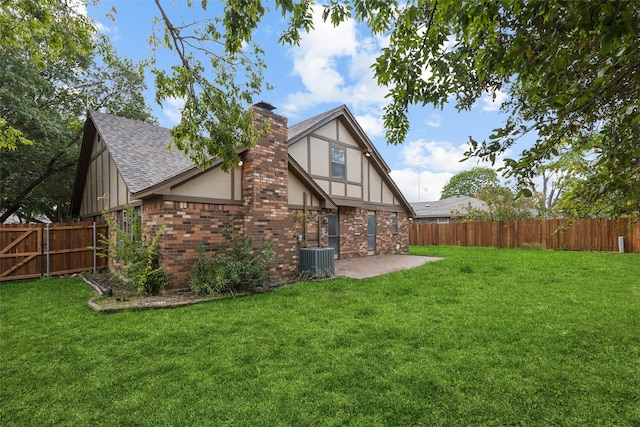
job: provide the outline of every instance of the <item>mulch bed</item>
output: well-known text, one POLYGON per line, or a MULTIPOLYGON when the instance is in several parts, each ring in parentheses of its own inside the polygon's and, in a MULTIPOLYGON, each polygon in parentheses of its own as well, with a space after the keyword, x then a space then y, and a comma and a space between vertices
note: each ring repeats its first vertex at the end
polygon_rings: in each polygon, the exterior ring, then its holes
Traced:
POLYGON ((283 285, 283 283, 267 285, 252 292, 230 293, 215 295, 198 296, 188 289, 164 291, 161 295, 137 295, 136 292, 119 280, 108 273, 101 273, 89 274, 85 273, 81 275, 84 281, 90 285, 96 293, 95 297, 88 301, 88 305, 96 311, 109 312, 131 309, 152 309, 176 307, 195 304, 208 301, 232 298, 270 291, 283 285))
POLYGON ((81 277, 96 291, 96 296, 87 302, 93 310, 108 312, 129 309, 145 309, 174 307, 188 305, 218 299, 228 298, 232 295, 206 296, 198 296, 189 290, 177 290, 167 291, 159 295, 138 295, 121 281, 114 277, 108 273, 98 273, 94 274, 83 274, 81 277))

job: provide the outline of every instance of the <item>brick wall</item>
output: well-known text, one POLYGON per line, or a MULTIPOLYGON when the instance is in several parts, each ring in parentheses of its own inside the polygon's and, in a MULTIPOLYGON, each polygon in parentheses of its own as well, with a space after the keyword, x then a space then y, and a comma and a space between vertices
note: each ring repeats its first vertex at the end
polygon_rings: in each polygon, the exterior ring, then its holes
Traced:
MULTIPOLYGON (((215 250, 224 239, 224 231, 228 230, 238 236, 253 236, 255 249, 259 247, 263 238, 271 239, 277 258, 277 266, 270 272, 274 279, 296 275, 298 266, 298 235, 302 233, 302 227, 295 221, 293 213, 288 206, 288 172, 287 119, 266 109, 255 106, 250 109, 253 113, 256 127, 260 128, 264 119, 270 123, 270 131, 259 140, 256 146, 243 153, 242 180, 242 205, 234 205, 166 201, 159 198, 143 203, 141 215, 144 227, 154 232, 164 223, 166 228, 159 244, 162 266, 174 282, 176 288, 188 287, 188 275, 198 255, 197 249, 202 243, 210 251, 215 250)), ((367 224, 368 209, 341 207, 339 211, 340 243, 340 258, 345 259, 368 255, 367 224)), ((376 254, 408 253, 408 219, 405 213, 398 213, 398 233, 392 233, 392 213, 385 211, 376 211, 376 254)), ((328 247, 328 225, 326 215, 309 209, 306 231, 306 243, 308 247, 328 247)))
MULTIPOLYGON (((321 214, 316 210, 309 209, 307 212, 306 237, 305 241, 306 247, 328 247, 328 241, 327 222, 326 215, 321 214)), ((295 225, 296 234, 303 235, 302 226, 297 221, 295 225)), ((302 215, 302 209, 297 211, 302 215)))
POLYGON ((275 277, 290 276, 295 273, 297 268, 298 248, 294 217, 288 206, 288 172, 287 119, 268 110, 254 106, 249 109, 254 115, 254 124, 259 128, 265 119, 270 123, 270 131, 259 140, 256 146, 245 152, 242 174, 243 226, 245 235, 254 237, 254 245, 259 245, 263 237, 271 240, 278 260, 277 265, 271 273, 275 277))
POLYGON ((393 222, 392 218, 394 213, 386 211, 378 211, 376 214, 377 223, 376 238, 377 253, 384 254, 407 253, 409 248, 408 237, 408 232, 409 222, 406 213, 396 213, 397 223, 397 233, 393 233, 393 222))
MULTIPOLYGON (((369 211, 365 209, 347 208, 342 207, 339 214, 340 228, 340 258, 345 259, 368 255, 367 223, 369 211)), ((406 213, 397 213, 398 233, 392 233, 392 212, 386 211, 375 211, 376 219, 376 247, 375 254, 396 254, 407 253, 409 248, 408 237, 409 222, 406 213)))
POLYGON ((365 209, 350 208, 340 207, 339 213, 340 253, 340 258, 345 259, 362 256, 366 256, 368 253, 367 228, 367 221, 368 211, 365 209))
POLYGON ((192 266, 198 256, 198 246, 202 244, 209 251, 215 251, 224 239, 224 233, 226 229, 235 234, 243 235, 240 220, 241 206, 203 203, 166 201, 159 200, 143 204, 141 215, 144 227, 156 231, 164 223, 165 229, 159 243, 159 250, 161 254, 161 267, 167 272, 174 283, 174 287, 181 288, 188 286, 188 276, 192 266))

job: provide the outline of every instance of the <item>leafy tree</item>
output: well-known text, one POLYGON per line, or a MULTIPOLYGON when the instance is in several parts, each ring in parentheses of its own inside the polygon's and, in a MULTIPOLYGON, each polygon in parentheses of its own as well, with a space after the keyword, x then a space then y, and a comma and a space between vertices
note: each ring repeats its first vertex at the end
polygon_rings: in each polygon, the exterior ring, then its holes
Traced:
POLYGON ((473 169, 460 172, 456 174, 445 184, 441 193, 441 199, 452 197, 458 195, 462 195, 470 197, 477 197, 478 192, 485 187, 498 185, 498 177, 496 171, 490 168, 484 167, 474 167, 473 169))
POLYGON ((467 209, 460 212, 466 221, 508 221, 530 219, 536 216, 537 212, 535 198, 516 197, 512 190, 507 187, 496 185, 490 185, 480 189, 477 194, 477 198, 485 202, 487 206, 486 209, 474 208, 470 204, 467 209))
POLYGON ((586 140, 574 138, 569 140, 559 148, 559 154, 539 167, 536 173, 538 175, 540 184, 534 187, 533 192, 539 202, 538 210, 541 216, 551 217, 560 216, 567 216, 566 208, 568 204, 577 203, 575 195, 571 190, 588 177, 593 164, 588 156, 589 150, 599 138, 595 136, 586 140))
MULTIPOLYGON (((264 13, 264 7, 260 1, 238 2, 234 0, 227 2, 223 18, 207 19, 196 25, 175 25, 169 18, 159 0, 154 0, 160 14, 155 23, 162 22, 164 31, 155 32, 151 39, 152 46, 169 48, 176 51, 181 63, 172 66, 171 73, 153 66, 156 89, 156 101, 161 104, 164 100, 177 98, 184 101, 180 123, 171 130, 175 145, 189 156, 197 166, 205 167, 214 158, 223 159, 222 169, 227 171, 239 161, 238 148, 254 146, 259 135, 254 126, 252 114, 246 111, 245 103, 252 103, 252 98, 262 92, 264 63, 262 58, 263 52, 257 45, 243 45, 250 41, 250 33, 264 13), (198 56, 199 52, 205 52, 209 60, 209 69, 203 65, 198 56)), ((203 1, 200 5, 206 10, 207 2, 203 1)))
MULTIPOLYGON (((568 135, 590 134, 596 130, 602 135, 602 142, 594 148, 596 173, 592 174, 581 190, 585 201, 594 202, 604 194, 619 201, 613 204, 611 214, 625 214, 640 207, 640 149, 636 140, 640 130, 640 115, 638 100, 640 49, 638 30, 640 0, 603 0, 594 3, 560 0, 410 0, 405 2, 372 0, 342 0, 325 5, 324 18, 336 24, 352 18, 367 25, 374 34, 388 36, 389 44, 378 57, 373 67, 378 83, 388 88, 389 105, 385 108, 384 119, 389 142, 395 144, 403 142, 409 128, 407 114, 410 106, 431 104, 442 108, 452 98, 459 110, 470 109, 484 93, 495 95, 500 89, 511 96, 502 106, 510 118, 485 141, 472 140, 467 155, 494 160, 525 134, 533 132, 538 139, 517 158, 506 160, 505 174, 516 178, 523 194, 529 194, 536 168, 558 152, 558 147, 568 135)), ((246 48, 266 10, 260 0, 225 0, 222 14, 194 27, 190 25, 175 26, 162 14, 167 33, 157 43, 175 48, 182 60, 171 75, 157 72, 158 99, 175 96, 186 99, 183 120, 174 131, 184 150, 200 160, 210 155, 231 159, 238 144, 249 144, 255 137, 238 107, 259 92, 264 64, 258 47, 246 48), (218 80, 210 86, 204 82, 205 69, 190 53, 199 49, 197 42, 206 39, 217 48, 210 51, 211 72, 218 80), (233 83, 232 73, 247 70, 244 86, 233 83), (200 129, 212 136, 186 143, 200 129), (195 39, 184 33, 188 29, 194 29, 195 39), (258 53, 254 59, 248 58, 246 52, 258 53)), ((298 43, 301 31, 312 30, 311 0, 296 2, 275 0, 275 9, 286 19, 287 25, 280 38, 283 43, 298 43)))
MULTIPOLYGON (((55 27, 50 41, 45 32, 36 29, 33 37, 41 37, 40 43, 22 45, 8 41, 0 50, 0 131, 18 132, 27 144, 11 143, 13 150, 4 150, 0 159, 0 222, 4 222, 13 214, 25 221, 32 221, 44 215, 54 222, 66 219, 80 146, 83 118, 86 108, 99 109, 141 120, 153 120, 141 94, 145 87, 142 70, 129 60, 119 58, 106 38, 96 36, 93 28, 85 19, 78 18, 82 28, 81 34, 88 34, 90 46, 70 48, 58 46, 56 24, 44 19, 45 24, 55 27)), ((2 37, 7 40, 6 24, 16 28, 39 29, 41 24, 39 17, 53 15, 62 22, 73 20, 74 12, 62 1, 31 2, 22 0, 10 7, 3 3, 1 8, 2 37), (58 8, 53 11, 45 7, 58 8)), ((72 44, 77 40, 72 25, 65 43, 72 44)))
MULTIPOLYGON (((17 48, 35 70, 43 70, 50 64, 61 62, 71 64, 89 55, 93 48, 92 38, 94 31, 86 17, 75 12, 67 1, 59 0, 14 0, 0 2, 0 56, 13 55, 17 48)), ((2 113, 0 117, 0 149, 15 149, 18 144, 31 144, 34 142, 27 138, 22 130, 13 126, 2 113)), ((3 86, 8 86, 6 82, 3 86)))

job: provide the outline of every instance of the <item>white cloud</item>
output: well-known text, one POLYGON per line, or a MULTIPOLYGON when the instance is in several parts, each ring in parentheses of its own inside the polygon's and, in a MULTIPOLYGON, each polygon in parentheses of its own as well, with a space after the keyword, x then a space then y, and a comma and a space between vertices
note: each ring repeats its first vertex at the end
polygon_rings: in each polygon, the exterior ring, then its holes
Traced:
POLYGON ((162 125, 168 127, 172 127, 180 122, 181 118, 181 111, 185 104, 184 99, 180 98, 170 98, 162 102, 162 112, 165 116, 165 120, 160 119, 162 125))
POLYGON ((484 111, 491 112, 499 110, 503 102, 507 100, 508 94, 498 89, 493 95, 488 93, 486 93, 482 96, 480 100, 482 104, 482 110, 484 111), (495 100, 493 97, 495 94, 495 100))
POLYGON ((441 115, 437 114, 431 114, 426 120, 425 122, 427 126, 431 127, 436 128, 440 127, 442 124, 442 119, 441 115))
POLYGON ((467 163, 459 163, 468 147, 468 144, 455 145, 452 143, 444 141, 428 141, 420 139, 404 143, 401 153, 403 159, 403 163, 411 167, 424 167, 431 171, 442 172, 457 172, 468 168, 467 163))
POLYGON ((356 118, 357 121, 369 137, 373 137, 384 136, 385 132, 383 121, 379 115, 369 114, 363 115, 357 115, 356 118))
POLYGON ((409 168, 393 170, 389 173, 405 197, 410 202, 439 200, 443 186, 447 183, 454 174, 446 172, 435 173, 428 170, 409 168))
POLYGON ((468 148, 467 143, 458 145, 445 141, 426 141, 421 139, 404 143, 400 154, 402 161, 406 168, 391 171, 391 175, 401 191, 409 201, 425 201, 439 200, 442 189, 452 176, 460 172, 478 166, 498 168, 504 165, 502 158, 508 156, 508 152, 499 158, 493 166, 487 163, 471 160, 460 162, 468 148))
POLYGON ((292 75, 299 78, 305 88, 289 95, 283 109, 283 114, 291 117, 303 110, 321 103, 341 104, 348 102, 351 108, 362 116, 381 117, 382 107, 387 104, 384 97, 386 90, 378 86, 370 67, 374 62, 382 47, 388 43, 388 39, 381 37, 363 37, 353 20, 347 20, 337 27, 322 20, 322 7, 316 6, 314 10, 314 31, 303 34, 300 45, 292 47, 290 51, 293 61, 292 75))
POLYGON ((75 11, 78 14, 83 16, 87 16, 88 15, 87 10, 87 3, 81 0, 71 0, 67 3, 71 10, 75 11))

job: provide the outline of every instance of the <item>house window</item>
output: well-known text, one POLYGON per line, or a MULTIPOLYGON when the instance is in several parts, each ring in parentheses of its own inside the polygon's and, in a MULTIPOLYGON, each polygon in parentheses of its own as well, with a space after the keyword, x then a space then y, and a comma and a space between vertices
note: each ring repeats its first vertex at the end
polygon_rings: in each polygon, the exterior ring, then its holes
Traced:
POLYGON ((392 213, 391 216, 391 227, 393 235, 398 233, 398 228, 397 213, 392 213))
POLYGON ((449 219, 450 218, 437 218, 437 223, 440 224, 448 224, 450 222, 449 219))
POLYGON ((345 179, 345 150, 341 148, 331 147, 331 178, 338 179, 345 179))
MULTIPOLYGON (((138 242, 142 240, 141 233, 141 207, 135 207, 132 211, 122 210, 117 211, 117 224, 119 229, 123 232, 128 234, 127 238, 132 242, 138 242)), ((124 250, 124 241, 120 239, 124 236, 117 236, 117 243, 120 250, 124 250)), ((118 262, 122 263, 124 259, 119 259, 118 262)))

